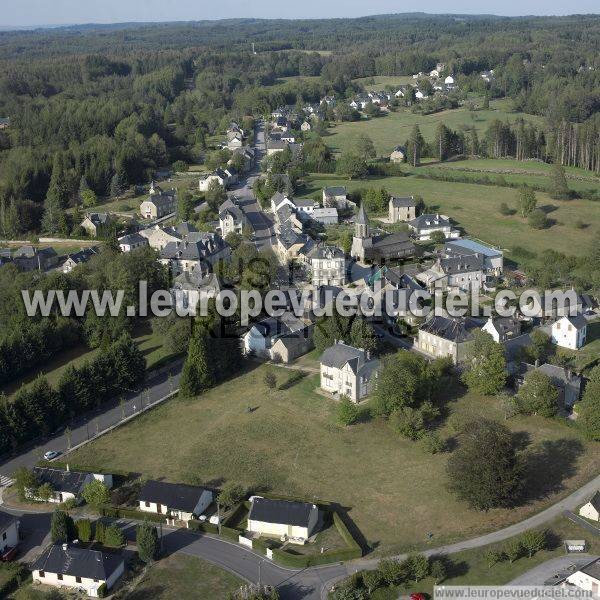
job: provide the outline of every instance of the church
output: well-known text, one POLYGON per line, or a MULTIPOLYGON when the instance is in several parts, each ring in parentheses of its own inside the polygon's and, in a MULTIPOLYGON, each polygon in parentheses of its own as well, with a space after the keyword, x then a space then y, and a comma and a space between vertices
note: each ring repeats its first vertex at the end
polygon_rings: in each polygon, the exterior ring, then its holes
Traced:
POLYGON ((400 259, 412 256, 416 254, 418 249, 413 242, 405 232, 400 232, 388 234, 382 233, 376 235, 372 233, 367 215, 363 204, 361 204, 355 223, 355 233, 353 237, 351 252, 351 256, 361 262, 372 262, 379 263, 387 260, 400 259))

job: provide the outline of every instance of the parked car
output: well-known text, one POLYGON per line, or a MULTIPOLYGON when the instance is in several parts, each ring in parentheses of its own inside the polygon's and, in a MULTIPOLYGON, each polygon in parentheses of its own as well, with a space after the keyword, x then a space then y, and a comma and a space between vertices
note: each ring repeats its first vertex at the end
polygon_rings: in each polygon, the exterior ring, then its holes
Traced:
POLYGON ((43 458, 46 460, 51 460, 57 457, 60 453, 58 451, 54 451, 52 450, 45 453, 44 452, 43 458))

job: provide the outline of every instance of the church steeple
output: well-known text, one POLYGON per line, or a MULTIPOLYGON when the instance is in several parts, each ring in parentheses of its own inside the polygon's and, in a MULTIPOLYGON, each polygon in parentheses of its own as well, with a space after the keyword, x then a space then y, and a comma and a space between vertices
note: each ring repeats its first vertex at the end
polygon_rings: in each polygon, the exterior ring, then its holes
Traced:
POLYGON ((355 223, 355 237, 360 238, 365 238, 369 237, 369 220, 366 213, 363 203, 362 202, 355 223))

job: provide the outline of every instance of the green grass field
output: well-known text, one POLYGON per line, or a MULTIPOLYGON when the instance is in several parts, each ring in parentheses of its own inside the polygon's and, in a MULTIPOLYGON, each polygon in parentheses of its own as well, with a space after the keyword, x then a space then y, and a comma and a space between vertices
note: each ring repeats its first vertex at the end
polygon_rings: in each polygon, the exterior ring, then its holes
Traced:
POLYGON ((589 253, 594 235, 600 228, 600 203, 587 200, 558 201, 550 199, 546 193, 537 193, 538 205, 546 210, 553 226, 544 230, 534 230, 519 215, 506 216, 499 214, 500 205, 504 202, 510 207, 516 208, 518 190, 509 188, 476 184, 454 183, 417 178, 413 176, 401 177, 381 177, 352 181, 333 175, 316 174, 306 178, 304 187, 300 189, 299 196, 312 197, 325 186, 344 185, 350 190, 368 187, 383 187, 395 195, 420 195, 427 206, 438 212, 450 216, 467 234, 510 251, 514 246, 522 246, 540 254, 549 248, 571 255, 583 256, 589 253), (578 219, 589 225, 584 229, 576 229, 575 224, 578 219))
POLYGON ((422 134, 427 142, 433 141, 436 128, 441 122, 453 130, 475 127, 481 139, 490 122, 495 119, 512 122, 520 118, 533 123, 539 123, 542 118, 523 113, 515 112, 509 112, 509 106, 507 100, 497 100, 490 103, 490 110, 471 111, 465 106, 428 115, 413 113, 409 108, 401 108, 384 116, 355 122, 336 123, 329 131, 329 135, 324 137, 324 141, 337 152, 352 149, 356 139, 361 135, 365 134, 371 137, 379 156, 388 156, 396 145, 405 143, 414 125, 418 124, 422 134))
POLYGON ((400 85, 406 85, 415 81, 411 75, 404 75, 400 76, 377 76, 366 78, 359 78, 352 81, 362 86, 366 91, 379 90, 389 87, 397 89, 400 85))
MULTIPOLYGON (((575 430, 564 423, 535 417, 521 417, 506 424, 531 439, 530 456, 536 467, 530 471, 531 501, 519 508, 478 513, 459 502, 445 489, 445 466, 447 455, 427 455, 419 445, 399 437, 381 420, 366 421, 346 429, 336 424, 336 404, 315 393, 319 377, 311 374, 285 390, 267 391, 264 382, 265 367, 261 365, 194 399, 175 399, 77 451, 69 459, 73 466, 133 471, 157 479, 218 485, 231 480, 258 491, 262 490, 309 499, 336 501, 349 509, 349 514, 370 544, 384 551, 411 549, 466 538, 516 522, 550 504, 597 473, 600 462, 598 446, 584 446, 575 430), (426 532, 434 533, 430 542, 426 542, 426 532)), ((503 418, 494 400, 466 393, 449 404, 449 411, 463 415, 503 418)), ((294 374, 283 368, 276 370, 279 385, 294 374)), ((444 427, 440 434, 451 435, 444 427)))
POLYGON ((130 600, 144 600, 148 599, 159 600, 204 600, 208 598, 223 599, 245 582, 226 571, 196 557, 180 554, 176 554, 161 560, 153 565, 141 582, 126 596, 130 600))

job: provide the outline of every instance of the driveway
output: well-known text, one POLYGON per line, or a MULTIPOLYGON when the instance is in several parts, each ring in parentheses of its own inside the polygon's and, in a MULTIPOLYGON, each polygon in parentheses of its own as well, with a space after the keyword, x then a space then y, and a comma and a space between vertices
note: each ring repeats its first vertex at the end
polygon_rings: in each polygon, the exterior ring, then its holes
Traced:
POLYGON ((586 554, 576 555, 572 554, 551 559, 537 566, 510 582, 510 585, 542 585, 560 581, 574 572, 583 566, 599 557, 586 554))

